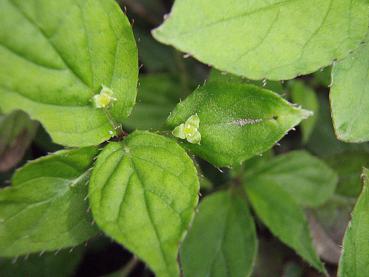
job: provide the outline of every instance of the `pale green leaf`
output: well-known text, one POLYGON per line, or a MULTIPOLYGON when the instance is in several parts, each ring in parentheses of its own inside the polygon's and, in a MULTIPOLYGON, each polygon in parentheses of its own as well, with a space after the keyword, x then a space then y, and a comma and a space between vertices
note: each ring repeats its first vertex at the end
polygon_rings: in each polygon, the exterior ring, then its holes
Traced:
POLYGON ((353 276, 364 277, 369 275, 369 215, 369 172, 365 167, 362 175, 363 181, 363 189, 359 197, 352 214, 352 220, 346 231, 343 243, 343 250, 338 271, 338 276, 343 277, 348 277, 353 276))
POLYGON ((103 109, 96 109, 91 100, 94 95, 99 93, 103 85, 112 89, 117 100, 110 110, 113 120, 120 123, 128 116, 135 102, 138 69, 137 62, 137 50, 129 22, 114 0, 62 0, 58 1, 40 0, 1 0, 0 5, 0 98, 0 108, 5 112, 20 108, 30 114, 31 118, 39 120, 51 135, 55 142, 70 146, 82 146, 98 144, 110 138, 115 132, 103 109))
POLYGON ((93 159, 97 153, 96 148, 85 148, 78 150, 64 150, 31 162, 19 170, 12 179, 12 186, 0 190, 0 256, 16 256, 36 252, 56 250, 67 247, 71 247, 79 244, 95 235, 97 231, 95 227, 90 224, 92 220, 88 212, 87 192, 88 188, 87 184, 93 159))
POLYGON ((286 133, 303 119, 310 116, 310 112, 295 107, 273 92, 251 85, 236 83, 212 82, 197 90, 185 100, 179 104, 169 117, 167 121, 169 127, 173 129, 186 121, 191 116, 197 114, 200 119, 199 131, 201 135, 200 145, 183 142, 185 146, 196 154, 217 166, 228 166, 235 165, 253 156, 266 151, 282 138, 286 133))
POLYGON ((15 111, 7 115, 0 115, 0 172, 9 170, 17 164, 21 160, 36 134, 38 126, 37 122, 31 120, 24 112, 20 111, 15 111))
POLYGON ((142 130, 153 129, 163 129, 166 119, 171 111, 180 100, 180 94, 181 90, 178 80, 167 74, 152 74, 148 75, 140 75, 140 84, 138 88, 138 92, 137 103, 133 109, 132 114, 124 122, 124 126, 130 129, 138 129, 142 130))
POLYGON ((331 197, 334 193, 338 179, 337 174, 327 165, 324 162, 304 151, 294 151, 286 154, 277 156, 268 161, 259 164, 246 170, 245 175, 245 180, 246 184, 250 180, 253 182, 261 181, 270 186, 278 186, 287 192, 294 199, 296 203, 306 206, 313 207, 321 205, 331 197))
POLYGON ((315 113, 311 117, 301 123, 302 139, 303 143, 307 143, 317 122, 319 109, 319 102, 315 93, 312 89, 308 87, 303 83, 299 81, 294 81, 290 83, 291 96, 292 102, 301 105, 303 109, 307 109, 315 113))
POLYGON ((108 145, 99 156, 90 181, 90 198, 93 214, 97 223, 105 233, 123 245, 148 264, 159 277, 171 276, 178 276, 179 272, 177 261, 178 247, 191 220, 198 200, 199 183, 195 166, 184 150, 172 140, 149 132, 137 131, 130 135, 122 142, 113 142, 108 145))
POLYGON ((333 82, 330 94, 331 108, 334 127, 337 138, 343 141, 350 142, 362 142, 369 141, 369 122, 368 118, 369 111, 369 89, 368 85, 369 79, 368 71, 369 63, 369 43, 359 49, 342 61, 338 62, 333 68, 332 74, 333 82))
POLYGON ((357 48, 366 35, 369 21, 368 12, 369 6, 367 0, 331 0, 327 1, 315 0, 306 1, 292 0, 277 0, 263 1, 241 0, 177 0, 174 4, 172 11, 163 25, 153 32, 155 38, 163 43, 172 45, 184 52, 189 53, 204 63, 212 65, 219 69, 247 77, 251 79, 264 79, 279 80, 292 79, 298 75, 310 73, 330 64, 336 59, 344 58, 349 52, 357 48))
POLYGON ((269 184, 263 180, 251 179, 244 184, 247 194, 254 209, 257 215, 276 237, 293 249, 306 261, 315 268, 321 272, 325 272, 324 267, 317 255, 313 246, 308 223, 303 210, 295 201, 291 195, 278 186, 269 184))
POLYGON ((237 191, 228 191, 226 192, 218 192, 205 198, 201 203, 197 214, 190 230, 182 246, 181 253, 181 259, 183 271, 185 277, 219 276, 220 277, 227 276, 240 277, 249 276, 252 270, 256 253, 257 243, 256 232, 253 219, 248 209, 246 201, 239 195, 237 191))

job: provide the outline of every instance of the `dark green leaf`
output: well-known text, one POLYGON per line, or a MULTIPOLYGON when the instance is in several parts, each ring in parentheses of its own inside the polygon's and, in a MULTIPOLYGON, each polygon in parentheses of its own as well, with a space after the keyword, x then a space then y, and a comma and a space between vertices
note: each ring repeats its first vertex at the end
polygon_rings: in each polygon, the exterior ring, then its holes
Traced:
POLYGON ((219 192, 205 198, 201 203, 199 209, 188 235, 183 244, 181 252, 181 259, 184 275, 189 277, 202 276, 248 276, 251 274, 256 254, 257 243, 254 222, 248 209, 246 201, 239 195, 237 191, 228 191, 226 192, 219 192))
POLYGON ((287 245, 294 249, 299 255, 311 265, 321 272, 325 272, 324 266, 319 259, 313 247, 308 223, 305 217, 303 210, 297 205, 292 196, 288 193, 278 186, 269 184, 269 183, 262 180, 254 179, 244 184, 247 194, 256 213, 262 221, 271 231, 278 238, 287 245))
MULTIPOLYGON (((177 66, 175 61, 176 57, 175 49, 166 46, 159 43, 153 39, 150 33, 140 28, 134 28, 135 34, 137 39, 137 43, 139 50, 139 57, 145 69, 151 72, 166 72, 177 73, 177 66)), ((142 82, 140 78, 140 83, 142 82)), ((138 1, 134 0, 132 1, 138 1)))
POLYGON ((179 102, 181 89, 179 83, 174 78, 169 75, 161 74, 150 74, 152 75, 141 76, 137 103, 134 108, 131 115, 124 123, 125 126, 131 129, 139 129, 143 130, 148 129, 162 129, 169 114, 178 102, 179 102))
POLYGON ((320 109, 318 115, 318 119, 309 141, 307 144, 307 148, 315 154, 319 156, 325 157, 340 153, 347 151, 365 151, 369 152, 369 143, 354 144, 350 143, 345 143, 341 141, 337 140, 333 129, 333 125, 331 116, 330 112, 329 103, 324 94, 319 97, 320 109))
POLYGON ((362 168, 365 167, 369 168, 369 153, 364 151, 351 151, 334 155, 326 158, 327 163, 337 172, 339 176, 339 180, 337 189, 337 193, 345 196, 352 197, 357 197, 361 191, 360 180, 360 173, 362 172, 362 168))
POLYGON ((277 156, 269 161, 257 164, 256 166, 252 167, 245 172, 245 183, 252 182, 262 182, 271 186, 277 186, 289 193, 296 203, 306 206, 312 207, 321 205, 331 197, 335 190, 338 178, 336 173, 322 161, 315 157, 304 151, 294 151, 287 154, 277 156))
POLYGON ((98 232, 91 224, 91 218, 87 211, 88 207, 87 198, 87 184, 90 174, 90 167, 97 152, 96 148, 84 148, 79 150, 65 150, 31 162, 18 171, 12 179, 12 186, 0 190, 0 256, 16 256, 35 252, 56 250, 77 245, 90 238, 98 232))
POLYGON ((26 257, 21 257, 17 259, 12 259, 0 260, 0 276, 5 277, 62 277, 73 276, 75 270, 81 260, 83 251, 80 249, 76 249, 71 252, 69 250, 61 251, 58 253, 46 253, 41 256, 37 254, 26 257))

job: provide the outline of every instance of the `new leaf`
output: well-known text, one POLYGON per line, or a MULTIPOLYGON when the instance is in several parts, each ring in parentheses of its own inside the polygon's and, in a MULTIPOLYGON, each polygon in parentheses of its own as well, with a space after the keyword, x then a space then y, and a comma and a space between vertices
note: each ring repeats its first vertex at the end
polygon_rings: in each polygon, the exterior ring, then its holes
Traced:
POLYGON ((285 135, 288 131, 310 115, 310 112, 295 107, 273 92, 251 85, 236 83, 228 83, 214 81, 198 89, 184 101, 177 105, 176 109, 172 112, 167 121, 168 125, 172 130, 184 123, 192 116, 197 114, 200 120, 198 130, 201 135, 201 140, 199 144, 192 144, 183 141, 185 146, 196 154, 217 166, 232 166, 263 152, 269 149, 285 135))

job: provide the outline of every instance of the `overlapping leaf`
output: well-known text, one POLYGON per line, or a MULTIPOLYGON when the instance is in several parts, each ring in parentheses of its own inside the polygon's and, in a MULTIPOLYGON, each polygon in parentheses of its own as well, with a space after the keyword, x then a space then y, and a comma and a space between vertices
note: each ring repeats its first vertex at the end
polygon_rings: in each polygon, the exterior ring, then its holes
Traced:
POLYGON ((87 198, 87 184, 90 173, 89 169, 97 152, 96 148, 84 148, 79 150, 65 150, 29 163, 15 174, 12 180, 12 186, 0 190, 0 256, 16 256, 34 252, 54 250, 67 247, 71 247, 79 244, 95 235, 97 231, 95 227, 90 224, 92 220, 87 212, 88 207, 87 198))
POLYGON ((90 199, 94 218, 104 232, 122 244, 147 263, 158 276, 164 277, 178 276, 179 270, 177 263, 177 257, 179 244, 192 218, 198 199, 199 183, 196 170, 191 159, 187 155, 185 151, 172 140, 153 133, 136 131, 120 143, 110 143, 99 156, 90 181, 90 199))

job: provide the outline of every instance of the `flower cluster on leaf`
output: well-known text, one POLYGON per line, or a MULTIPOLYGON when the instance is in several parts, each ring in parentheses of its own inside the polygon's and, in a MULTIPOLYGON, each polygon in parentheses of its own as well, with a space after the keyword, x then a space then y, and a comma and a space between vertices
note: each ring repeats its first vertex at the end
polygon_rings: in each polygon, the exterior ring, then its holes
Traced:
POLYGON ((172 132, 173 135, 181 139, 186 139, 189 143, 196 144, 200 144, 201 140, 201 135, 199 131, 200 118, 199 118, 197 114, 196 114, 189 117, 186 122, 181 124, 175 128, 172 132))

